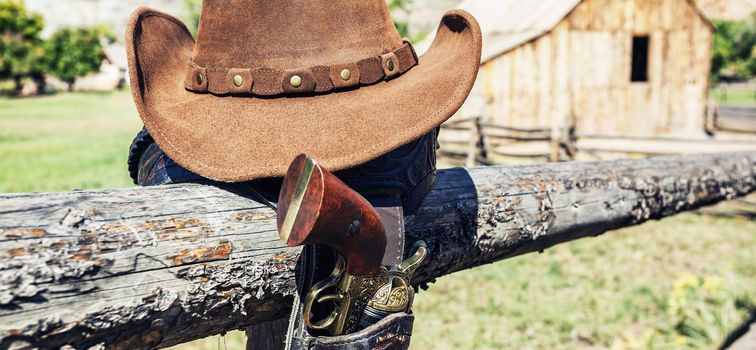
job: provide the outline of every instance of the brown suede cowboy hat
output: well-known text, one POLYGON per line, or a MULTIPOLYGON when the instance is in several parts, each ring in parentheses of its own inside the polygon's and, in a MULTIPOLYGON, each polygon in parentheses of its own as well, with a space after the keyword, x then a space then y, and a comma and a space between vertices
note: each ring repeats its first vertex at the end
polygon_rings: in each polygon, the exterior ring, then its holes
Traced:
POLYGON ((476 21, 469 13, 457 9, 446 13, 433 43, 425 55, 417 57, 410 43, 401 39, 394 26, 385 0, 309 0, 305 1, 237 0, 204 0, 196 43, 184 24, 174 17, 148 8, 139 8, 131 17, 126 36, 131 88, 141 118, 158 145, 175 161, 189 170, 208 178, 230 182, 283 175, 290 161, 298 154, 308 153, 329 169, 338 170, 362 164, 416 139, 443 122, 456 112, 469 94, 478 71, 481 49, 481 33, 476 21))

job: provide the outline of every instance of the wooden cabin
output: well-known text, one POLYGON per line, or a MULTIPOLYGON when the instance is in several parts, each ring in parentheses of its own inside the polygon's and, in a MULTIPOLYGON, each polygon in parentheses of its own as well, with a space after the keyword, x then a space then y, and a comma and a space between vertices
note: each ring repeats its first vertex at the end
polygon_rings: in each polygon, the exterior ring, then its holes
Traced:
POLYGON ((485 122, 517 128, 549 128, 566 124, 574 128, 578 135, 703 137, 708 93, 713 27, 691 0, 468 0, 458 6, 473 13, 479 21, 483 34, 483 50, 480 74, 468 104, 460 112, 458 118, 479 115, 485 122))

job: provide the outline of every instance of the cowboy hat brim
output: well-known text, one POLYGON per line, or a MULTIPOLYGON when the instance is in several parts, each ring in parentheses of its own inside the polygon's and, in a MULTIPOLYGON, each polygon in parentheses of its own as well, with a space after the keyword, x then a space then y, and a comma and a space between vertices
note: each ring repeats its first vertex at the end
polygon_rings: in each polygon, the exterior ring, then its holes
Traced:
POLYGON ((470 92, 478 72, 481 50, 481 34, 477 23, 468 12, 453 9, 445 14, 433 43, 427 52, 419 58, 419 64, 398 78, 353 90, 309 96, 268 98, 254 97, 218 96, 187 91, 184 85, 187 63, 194 49, 194 40, 184 24, 172 16, 147 8, 140 8, 131 17, 127 31, 126 42, 131 88, 138 111, 146 127, 162 150, 180 165, 204 177, 229 182, 235 182, 267 177, 283 176, 291 160, 301 153, 311 155, 327 168, 337 171, 367 162, 416 139, 442 123, 458 110, 470 92))

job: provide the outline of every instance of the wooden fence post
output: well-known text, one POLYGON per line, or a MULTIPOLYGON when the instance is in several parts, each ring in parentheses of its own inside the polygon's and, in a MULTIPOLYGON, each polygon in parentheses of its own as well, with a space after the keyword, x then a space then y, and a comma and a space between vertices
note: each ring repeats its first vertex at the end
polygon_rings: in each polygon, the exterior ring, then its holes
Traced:
POLYGON ((289 320, 287 317, 275 320, 264 322, 248 327, 245 332, 247 339, 247 343, 246 350, 275 350, 284 349, 288 328, 289 320))
POLYGON ((557 162, 561 161, 561 152, 563 148, 565 148, 565 152, 569 157, 570 153, 568 149, 570 141, 569 129, 569 116, 565 114, 553 114, 551 120, 552 124, 549 130, 550 132, 550 145, 549 162, 557 162))
POLYGON ((477 165, 477 160, 480 153, 480 147, 484 146, 479 144, 481 139, 481 128, 480 130, 481 117, 479 116, 471 119, 470 133, 468 143, 467 155, 465 165, 467 167, 473 167, 477 165))
POLYGON ((714 98, 710 98, 706 106, 706 110, 704 124, 704 130, 706 134, 710 135, 714 135, 717 131, 717 113, 718 103, 714 98))

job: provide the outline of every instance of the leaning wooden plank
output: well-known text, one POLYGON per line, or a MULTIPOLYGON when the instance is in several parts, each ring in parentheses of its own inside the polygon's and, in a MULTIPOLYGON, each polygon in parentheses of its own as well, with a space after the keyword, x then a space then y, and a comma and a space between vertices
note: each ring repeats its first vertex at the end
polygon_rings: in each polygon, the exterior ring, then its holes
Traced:
MULTIPOLYGON (((143 348, 164 347, 286 316, 295 292, 295 268, 299 250, 285 247, 278 241, 273 210, 246 197, 209 186, 187 185, 58 193, 0 195, 0 348, 50 348, 69 344, 78 349, 101 345, 114 348, 143 348)), ((426 240, 432 254, 418 274, 417 283, 428 282, 440 276, 621 227, 625 227, 748 193, 756 189, 756 154, 750 153, 686 156, 585 163, 563 163, 526 166, 453 169, 440 172, 438 182, 419 211, 407 219, 409 241, 426 240)))

